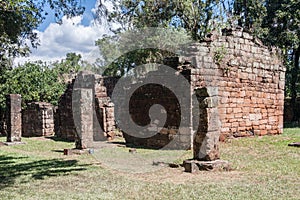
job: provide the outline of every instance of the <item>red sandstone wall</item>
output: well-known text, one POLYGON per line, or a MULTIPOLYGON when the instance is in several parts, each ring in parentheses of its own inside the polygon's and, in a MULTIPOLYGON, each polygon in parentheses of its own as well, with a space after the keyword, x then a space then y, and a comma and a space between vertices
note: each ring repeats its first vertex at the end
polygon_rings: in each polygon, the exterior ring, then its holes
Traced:
POLYGON ((247 33, 239 31, 229 30, 223 35, 194 46, 197 50, 194 55, 196 58, 196 68, 192 70, 192 84, 194 88, 199 88, 209 86, 218 87, 219 101, 218 110, 220 115, 221 127, 220 125, 221 140, 229 136, 246 136, 255 135, 278 134, 282 133, 283 129, 284 88, 285 78, 285 69, 278 54, 275 49, 270 50, 261 44, 259 40, 255 39, 247 33))
POLYGON ((83 75, 88 77, 81 77, 77 84, 74 79, 73 82, 69 84, 64 94, 60 98, 58 107, 55 116, 55 133, 58 137, 69 140, 74 141, 76 134, 76 130, 73 117, 72 104, 72 93, 74 88, 74 84, 76 84, 76 87, 85 88, 89 88, 93 89, 93 95, 95 96, 95 100, 93 103, 96 111, 93 117, 95 119, 93 124, 94 128, 94 141, 103 140, 103 136, 110 138, 114 136, 115 132, 114 110, 114 106, 111 102, 109 95, 111 95, 113 88, 119 78, 113 77, 114 78, 104 77, 84 72, 83 75), (102 130, 99 130, 101 126, 102 130), (87 79, 85 80, 80 80, 82 79, 87 79), (104 132, 103 134, 102 129, 104 132))

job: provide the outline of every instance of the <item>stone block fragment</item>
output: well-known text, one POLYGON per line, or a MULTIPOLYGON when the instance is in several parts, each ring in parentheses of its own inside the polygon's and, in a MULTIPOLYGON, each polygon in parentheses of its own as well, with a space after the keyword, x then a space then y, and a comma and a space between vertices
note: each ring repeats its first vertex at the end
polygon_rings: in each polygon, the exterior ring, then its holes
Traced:
POLYGON ((198 172, 199 171, 229 171, 231 170, 231 166, 229 162, 224 160, 205 161, 190 160, 186 160, 183 162, 183 166, 185 170, 185 172, 194 173, 198 172))

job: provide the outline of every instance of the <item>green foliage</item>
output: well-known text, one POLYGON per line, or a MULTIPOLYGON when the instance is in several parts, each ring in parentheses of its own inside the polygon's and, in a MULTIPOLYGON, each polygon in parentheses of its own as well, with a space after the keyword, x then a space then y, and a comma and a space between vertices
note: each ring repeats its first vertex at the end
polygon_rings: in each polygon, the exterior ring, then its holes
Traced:
POLYGON ((62 93, 64 89, 64 85, 56 80, 57 74, 56 70, 52 70, 42 63, 27 63, 22 66, 17 67, 12 70, 9 70, 4 74, 6 81, 5 83, 0 85, 1 89, 1 95, 0 99, 1 107, 5 107, 5 95, 11 93, 22 94, 23 106, 28 102, 33 101, 44 101, 48 102, 55 103, 55 99, 62 93))
POLYGON ((26 103, 36 101, 42 101, 51 103, 57 105, 59 98, 65 90, 66 86, 66 80, 65 75, 71 73, 71 72, 75 73, 79 71, 81 55, 77 55, 74 53, 68 53, 66 59, 59 62, 54 63, 52 67, 40 61, 34 62, 28 62, 23 65, 14 68, 10 70, 5 70, 0 76, 1 83, 0 86, 0 110, 5 109, 5 98, 7 94, 13 94, 13 93, 22 95, 22 107, 26 106, 26 103))
POLYGON ((231 2, 227 0, 219 1, 221 0, 204 0, 200 1, 192 0, 124 0, 117 3, 111 0, 105 0, 113 5, 113 9, 108 9, 102 4, 99 5, 99 15, 105 15, 110 21, 119 23, 123 29, 150 27, 179 27, 185 29, 192 37, 195 40, 203 39, 206 35, 208 33, 224 24, 226 16, 226 9, 231 2))
MULTIPOLYGON (((291 96, 291 101, 292 107, 296 107, 296 99, 300 92, 300 75, 299 77, 300 71, 299 61, 300 57, 300 31, 299 27, 300 23, 300 1, 296 0, 285 0, 281 1, 275 0, 267 0, 266 3, 267 11, 267 15, 264 21, 262 26, 268 28, 268 33, 264 35, 263 39, 267 44, 274 45, 280 47, 283 53, 284 63, 287 69, 286 74, 286 83, 285 92, 286 96, 291 96)), ((298 119, 300 116, 300 114, 295 112, 294 119, 298 119)))
POLYGON ((65 77, 66 75, 70 75, 75 73, 78 72, 82 65, 81 56, 79 53, 78 55, 75 53, 67 53, 66 55, 66 59, 64 59, 60 61, 57 61, 52 65, 56 68, 52 69, 55 70, 58 76, 59 80, 65 81, 65 77))
POLYGON ((165 46, 177 44, 183 44, 190 40, 198 41, 204 38, 206 34, 216 29, 219 29, 225 26, 226 4, 230 4, 230 1, 208 0, 201 1, 189 0, 165 0, 161 1, 155 0, 126 0, 118 2, 105 0, 112 5, 113 9, 108 9, 105 5, 100 3, 98 11, 99 16, 105 15, 109 21, 117 23, 121 25, 120 29, 115 31, 116 34, 96 41, 96 45, 99 46, 102 57, 99 61, 100 66, 105 67, 104 75, 124 75, 132 68, 139 65, 147 63, 161 63, 164 58, 168 56, 173 56, 176 54, 162 50, 165 46), (147 27, 164 28, 163 33, 150 35, 145 33, 148 38, 136 39, 130 35, 136 28, 143 31, 147 27), (141 48, 132 48, 136 50, 124 54, 124 49, 130 49, 134 45, 141 48), (145 49, 142 47, 149 43, 154 44, 155 48, 145 49), (156 48, 158 44, 163 48, 156 48), (126 35, 129 30, 130 34, 126 35))
POLYGON ((8 61, 11 57, 28 55, 29 51, 29 46, 26 41, 30 41, 32 47, 38 47, 38 40, 37 35, 34 31, 38 26, 45 18, 47 14, 44 8, 47 4, 55 11, 55 16, 57 21, 60 22, 62 16, 67 16, 71 17, 73 16, 83 14, 84 8, 80 6, 80 1, 74 0, 43 0, 39 1, 27 0, 0 0, 0 71, 7 68, 8 61))
POLYGON ((237 20, 238 26, 242 27, 247 30, 251 32, 256 36, 260 37, 261 36, 267 32, 267 28, 262 28, 262 23, 267 14, 266 2, 265 1, 257 0, 235 0, 233 6, 233 15, 237 16, 237 20))
POLYGON ((100 66, 98 67, 106 70, 102 73, 105 75, 123 75, 136 66, 149 63, 163 63, 163 60, 165 57, 177 55, 179 46, 187 44, 192 41, 190 37, 186 34, 185 30, 181 29, 175 29, 169 28, 159 29, 161 28, 153 29, 141 28, 137 30, 133 30, 117 34, 112 36, 108 36, 102 39, 97 40, 96 45, 98 46, 102 56, 102 58, 98 60, 100 66))
MULTIPOLYGON (((299 75, 300 73, 299 65, 300 43, 300 31, 299 27, 300 21, 300 2, 297 0, 266 0, 262 1, 258 0, 236 0, 232 1, 226 0, 205 0, 201 1, 187 0, 175 0, 171 1, 167 0, 160 1, 156 0, 126 0, 118 2, 110 0, 105 0, 105 2, 110 2, 113 8, 110 10, 102 4, 99 4, 98 14, 107 16, 108 20, 121 24, 121 29, 116 31, 129 30, 133 28, 156 27, 166 27, 181 28, 195 40, 200 40, 204 38, 206 34, 214 30, 219 30, 224 27, 229 26, 239 26, 250 32, 255 36, 260 38, 265 44, 280 47, 283 53, 284 63, 287 69, 286 78, 286 95, 291 96, 294 100, 300 91, 299 75)), ((148 51, 137 51, 126 55, 119 59, 113 61, 109 68, 110 74, 124 74, 128 69, 133 67, 134 60, 138 59, 137 63, 144 63, 143 59, 156 54, 156 52, 148 51)), ((118 38, 114 35, 106 40, 98 40, 97 44, 102 52, 104 63, 110 63, 108 57, 113 54, 116 54, 115 49, 118 49, 118 38)), ((215 56, 216 61, 220 62, 222 55, 217 52, 215 56)), ((159 56, 155 61, 162 60, 159 56)))
POLYGON ((234 14, 238 16, 238 25, 250 31, 255 35, 262 39, 265 44, 279 47, 282 51, 285 65, 287 69, 286 74, 286 85, 285 92, 287 96, 291 96, 294 102, 297 95, 300 91, 299 82, 299 63, 300 47, 299 49, 300 41, 300 31, 299 27, 300 21, 300 2, 297 0, 267 0, 263 1, 253 0, 234 0, 234 14))
POLYGON ((268 0, 267 3, 267 7, 268 15, 264 20, 263 27, 269 27, 268 37, 264 39, 270 44, 278 46, 281 48, 296 48, 299 46, 300 36, 299 23, 300 25, 300 2, 297 0, 285 0, 281 1, 275 0, 268 0))
POLYGON ((226 55, 227 52, 225 46, 220 46, 222 47, 217 48, 215 51, 213 58, 216 64, 220 65, 226 55))

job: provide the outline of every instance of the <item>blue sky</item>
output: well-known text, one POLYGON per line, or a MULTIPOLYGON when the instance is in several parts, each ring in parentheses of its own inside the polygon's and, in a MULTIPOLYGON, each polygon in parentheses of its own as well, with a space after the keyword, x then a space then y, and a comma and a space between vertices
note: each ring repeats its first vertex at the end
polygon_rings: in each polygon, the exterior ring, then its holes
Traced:
POLYGON ((46 8, 48 14, 44 22, 34 31, 38 34, 40 45, 37 49, 31 49, 31 53, 29 57, 24 58, 19 58, 15 59, 14 63, 16 64, 20 63, 21 64, 27 61, 32 61, 41 60, 47 62, 51 62, 65 58, 66 54, 72 52, 83 55, 82 56, 84 60, 94 59, 95 53, 98 54, 97 47, 95 47, 95 41, 100 38, 105 34, 109 33, 108 27, 105 23, 100 25, 94 21, 93 12, 97 4, 97 0, 81 0, 82 5, 85 7, 85 11, 83 15, 71 18, 62 17, 63 24, 56 24, 54 14, 50 8, 46 8), (93 55, 93 58, 90 56, 93 55))
MULTIPOLYGON (((91 10, 95 7, 96 1, 97 0, 81 0, 81 5, 85 7, 85 11, 83 15, 83 19, 81 23, 81 24, 85 26, 89 26, 90 23, 93 18, 93 14, 91 10)), ((52 11, 48 5, 45 9, 47 11, 48 15, 45 20, 38 28, 39 31, 44 31, 51 23, 55 23, 55 18, 53 10, 52 11)))

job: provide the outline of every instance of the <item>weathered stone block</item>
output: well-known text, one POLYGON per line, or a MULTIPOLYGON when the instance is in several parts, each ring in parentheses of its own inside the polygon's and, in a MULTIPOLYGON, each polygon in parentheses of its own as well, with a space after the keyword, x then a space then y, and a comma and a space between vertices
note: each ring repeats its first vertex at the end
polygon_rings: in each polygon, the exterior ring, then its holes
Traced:
POLYGON ((21 95, 15 94, 9 94, 11 95, 7 95, 6 99, 7 111, 7 142, 21 142, 22 127, 21 108, 21 95))
POLYGON ((93 143, 93 108, 94 110, 93 103, 92 103, 94 99, 92 90, 90 89, 85 89, 81 88, 79 89, 75 89, 73 92, 73 100, 72 98, 73 112, 74 120, 77 133, 76 144, 76 148, 79 149, 85 149, 91 147, 93 143))
POLYGON ((33 103, 29 103, 26 108, 22 112, 22 136, 30 137, 35 136, 52 136, 54 133, 54 120, 53 105, 49 103, 41 102, 35 102, 33 103))
POLYGON ((231 166, 229 162, 224 160, 206 161, 189 160, 185 160, 183 163, 183 167, 185 168, 185 172, 194 173, 195 173, 199 171, 229 171, 231 170, 231 166))
POLYGON ((219 144, 220 131, 214 131, 210 132, 207 132, 204 138, 199 138, 201 139, 197 140, 197 135, 194 143, 194 159, 199 160, 209 161, 218 159, 220 158, 219 151, 219 147, 218 142, 219 144))

